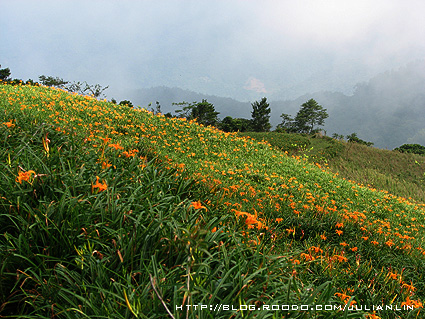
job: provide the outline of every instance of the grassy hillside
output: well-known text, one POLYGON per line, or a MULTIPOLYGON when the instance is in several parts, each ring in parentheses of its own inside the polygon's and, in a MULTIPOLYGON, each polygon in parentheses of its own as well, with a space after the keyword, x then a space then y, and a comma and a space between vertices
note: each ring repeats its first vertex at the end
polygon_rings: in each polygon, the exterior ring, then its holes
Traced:
POLYGON ((425 203, 425 157, 418 155, 379 149, 355 143, 349 143, 333 139, 325 136, 320 138, 303 135, 271 132, 266 133, 250 132, 239 133, 240 136, 248 136, 260 141, 265 141, 293 156, 304 156, 312 163, 319 163, 329 167, 332 172, 337 173, 342 177, 381 190, 385 190, 392 194, 406 198, 410 197, 420 202, 425 203))
POLYGON ((305 157, 292 157, 264 142, 258 142, 180 119, 171 119, 93 99, 43 87, 1 85, 0 90, 0 167, 3 177, 0 181, 0 260, 0 315, 27 318, 278 318, 420 318, 425 291, 424 205, 343 180, 329 170, 307 162, 305 157), (358 305, 359 309, 350 310, 346 305, 358 305), (392 310, 372 307, 391 306, 392 310), (309 305, 308 309, 299 310, 301 305, 309 305))

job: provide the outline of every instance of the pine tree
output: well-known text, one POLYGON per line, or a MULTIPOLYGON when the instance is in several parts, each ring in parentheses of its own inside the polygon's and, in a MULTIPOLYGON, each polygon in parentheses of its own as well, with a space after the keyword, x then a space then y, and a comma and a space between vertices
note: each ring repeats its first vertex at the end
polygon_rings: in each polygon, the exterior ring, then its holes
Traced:
POLYGON ((271 109, 270 108, 268 103, 267 102, 267 98, 264 97, 260 102, 257 101, 251 104, 253 109, 251 113, 252 115, 252 127, 254 131, 259 132, 266 132, 270 130, 271 126, 270 121, 269 123, 271 109))

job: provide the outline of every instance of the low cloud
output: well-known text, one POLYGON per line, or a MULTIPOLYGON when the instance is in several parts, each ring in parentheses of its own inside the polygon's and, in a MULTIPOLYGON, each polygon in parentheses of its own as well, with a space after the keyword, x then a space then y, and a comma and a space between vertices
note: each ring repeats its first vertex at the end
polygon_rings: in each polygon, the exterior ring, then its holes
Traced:
POLYGON ((258 93, 267 93, 267 91, 263 82, 258 79, 254 77, 249 77, 249 78, 246 82, 244 87, 243 88, 247 90, 254 91, 258 93))

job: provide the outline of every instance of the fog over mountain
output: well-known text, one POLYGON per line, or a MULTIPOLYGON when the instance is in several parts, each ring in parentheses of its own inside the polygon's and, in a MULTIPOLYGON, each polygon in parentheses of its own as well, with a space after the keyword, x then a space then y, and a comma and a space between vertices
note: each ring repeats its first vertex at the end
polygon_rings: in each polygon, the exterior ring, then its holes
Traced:
POLYGON ((329 111, 330 117, 326 122, 327 133, 351 134, 356 131, 361 138, 375 142, 376 146, 392 148, 406 142, 423 142, 424 133, 420 121, 423 117, 422 99, 423 67, 417 63, 397 69, 411 61, 425 58, 425 0, 296 0, 198 0, 124 1, 113 0, 69 1, 45 0, 0 0, 0 65, 11 69, 13 78, 37 80, 40 75, 59 77, 71 82, 77 81, 108 86, 107 97, 119 100, 129 99, 143 106, 158 100, 166 111, 173 111, 172 102, 201 101, 203 97, 215 105, 222 118, 228 116, 250 118, 251 102, 267 97, 272 109, 272 123, 276 125, 282 112, 294 115, 302 103, 312 96, 329 111))
POLYGON ((13 77, 36 80, 40 75, 55 76, 70 81, 85 81, 109 87, 107 97, 126 98, 121 94, 124 90, 166 86, 234 99, 246 102, 260 99, 265 95, 272 101, 295 99, 303 94, 327 90, 351 95, 356 83, 366 81, 377 74, 424 57, 425 47, 425 2, 421 0, 296 0, 206 0, 119 1, 115 0, 68 1, 46 0, 0 0, 0 40, 0 64, 11 69, 13 77))
MULTIPOLYGON (((281 122, 280 115, 286 113, 295 116, 301 105, 312 97, 329 112, 329 117, 325 122, 324 129, 329 136, 335 133, 346 135, 356 132, 361 139, 373 142, 375 147, 392 149, 406 143, 417 143, 425 146, 425 60, 418 60, 398 69, 390 70, 372 77, 369 81, 357 84, 352 95, 336 92, 322 91, 304 94, 293 100, 274 100, 264 93, 268 99, 272 111, 270 121, 274 127, 281 122)), ((215 106, 216 111, 220 112, 219 116, 222 120, 226 116, 250 118, 252 107, 250 102, 241 102, 234 99, 202 94, 187 90, 162 86, 148 89, 130 90, 123 94, 136 105, 148 108, 149 103, 159 102, 163 113, 174 112, 178 107, 171 104, 184 101, 189 102, 201 101, 206 99, 215 106)))

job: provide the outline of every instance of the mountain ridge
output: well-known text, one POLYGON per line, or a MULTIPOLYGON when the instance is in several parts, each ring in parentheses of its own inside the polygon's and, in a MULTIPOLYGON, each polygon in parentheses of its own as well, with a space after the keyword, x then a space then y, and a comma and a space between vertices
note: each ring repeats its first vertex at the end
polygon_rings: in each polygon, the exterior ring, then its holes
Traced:
MULTIPOLYGON (((274 128, 280 121, 280 114, 285 113, 294 116, 299 109, 300 105, 309 99, 313 98, 328 111, 329 117, 325 122, 323 129, 329 135, 336 133, 346 135, 356 132, 360 138, 373 142, 376 147, 391 149, 407 143, 425 144, 425 128, 422 123, 425 123, 425 59, 410 63, 403 67, 380 73, 366 82, 361 82, 356 85, 352 95, 331 91, 320 91, 312 93, 306 93, 295 99, 285 100, 269 100, 271 111, 270 122, 274 128)), ((172 103, 200 101, 204 99, 213 104, 218 112, 221 119, 227 116, 246 118, 251 118, 251 102, 242 102, 232 98, 205 94, 175 87, 158 86, 156 87, 136 89, 127 91, 126 96, 136 105, 147 108, 150 102, 153 106, 157 100, 160 104, 162 113, 174 113, 177 108, 172 103)))

